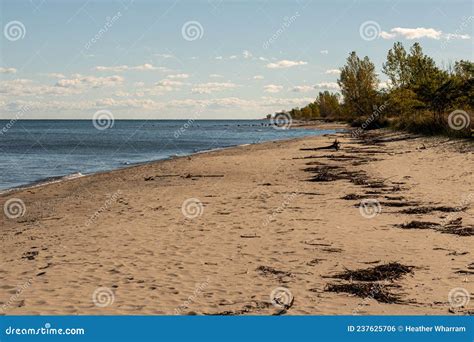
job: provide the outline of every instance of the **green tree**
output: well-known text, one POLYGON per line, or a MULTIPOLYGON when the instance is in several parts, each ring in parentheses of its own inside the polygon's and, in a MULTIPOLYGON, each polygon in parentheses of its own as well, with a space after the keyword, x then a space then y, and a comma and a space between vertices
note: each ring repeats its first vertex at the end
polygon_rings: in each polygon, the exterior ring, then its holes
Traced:
POLYGON ((319 109, 319 113, 321 117, 330 118, 335 118, 339 117, 340 113, 340 109, 339 96, 337 93, 330 93, 328 90, 323 92, 319 92, 318 96, 315 102, 319 109))
POLYGON ((344 107, 346 112, 350 117, 355 118, 363 116, 368 116, 372 111, 373 106, 377 101, 377 95, 378 79, 376 74, 374 65, 367 56, 362 59, 359 58, 355 52, 352 52, 347 59, 346 65, 342 67, 340 77, 338 81, 344 101, 344 107))
POLYGON ((387 61, 383 65, 382 69, 383 73, 389 77, 390 83, 390 87, 395 89, 404 88, 408 86, 410 78, 410 73, 407 53, 402 43, 398 42, 393 44, 395 45, 390 49, 387 55, 387 61))

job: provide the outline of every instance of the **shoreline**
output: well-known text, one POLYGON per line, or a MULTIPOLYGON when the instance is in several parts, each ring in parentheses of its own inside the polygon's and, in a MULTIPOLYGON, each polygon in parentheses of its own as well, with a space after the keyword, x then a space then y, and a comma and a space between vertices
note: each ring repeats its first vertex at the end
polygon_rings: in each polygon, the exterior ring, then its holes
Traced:
MULTIPOLYGON (((85 177, 126 169, 149 164, 191 156, 204 153, 210 153, 216 151, 235 148, 276 141, 289 141, 303 138, 305 137, 297 137, 293 138, 286 138, 261 142, 244 144, 213 148, 214 149, 198 151, 188 154, 178 156, 174 155, 165 158, 129 164, 125 164, 121 167, 89 173, 83 173, 79 171, 71 174, 67 174, 49 177, 44 178, 15 187, 4 189, 0 189, 0 198, 5 195, 24 190, 32 189, 66 181, 81 177, 85 177), (78 177, 72 177, 78 175, 78 177)), ((349 128, 343 124, 331 124, 330 127, 336 127, 334 128, 321 128, 322 126, 313 123, 308 125, 297 123, 294 127, 298 129, 317 130, 332 130, 343 129, 343 127, 349 128)))
MULTIPOLYGON (((474 236, 457 234, 474 230, 472 197, 463 198, 474 192, 473 170, 459 168, 474 151, 460 141, 412 136, 404 133, 379 130, 369 132, 366 140, 357 140, 344 133, 266 142, 163 160, 15 192, 14 197, 22 200, 27 210, 17 218, 0 217, 2 243, 0 305, 9 304, 0 314, 78 314, 111 315, 115 314, 152 315, 181 314, 254 315, 283 314, 271 301, 272 292, 286 288, 294 300, 284 315, 342 315, 361 314, 406 315, 473 314, 473 301, 454 307, 448 298, 452 290, 461 288, 472 294, 472 256, 469 251, 474 236), (373 268, 389 266, 392 274, 388 280, 345 281, 347 270, 373 272, 373 268), (366 199, 377 200, 382 209, 373 217, 361 209, 360 202, 366 199), (103 306, 97 306, 93 295, 104 288, 113 300, 103 306), (9 300, 18 285, 31 280, 29 284, 14 301, 9 300), (321 149, 331 144, 337 136, 342 149, 321 149), (422 227, 403 226, 413 221, 426 222, 422 227), (446 222, 457 221, 458 228, 446 222)), ((358 274, 353 272, 350 279, 357 279, 358 274)), ((14 196, 1 195, 5 201, 14 196)))

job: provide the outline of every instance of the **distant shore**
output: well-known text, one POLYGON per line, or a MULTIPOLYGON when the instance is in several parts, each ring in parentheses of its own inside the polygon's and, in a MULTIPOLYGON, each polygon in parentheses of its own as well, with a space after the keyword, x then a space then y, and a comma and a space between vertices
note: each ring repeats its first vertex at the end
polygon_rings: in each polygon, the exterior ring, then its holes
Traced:
MULTIPOLYGON (((0 255, 0 314, 220 314, 224 315, 277 314, 303 315, 352 314, 473 314, 473 300, 460 306, 453 301, 453 290, 473 292, 473 266, 469 246, 473 245, 474 215, 474 180, 471 169, 460 167, 473 157, 472 145, 459 140, 419 137, 403 133, 380 130, 371 132, 366 139, 354 139, 348 132, 248 145, 154 162, 2 194, 0 198, 6 214, 0 216, 2 251, 0 255), (339 151, 330 147, 336 139, 341 143, 339 151), (284 293, 283 304, 276 300, 275 293, 284 293), (9 209, 6 203, 17 203, 9 209)), ((321 129, 347 126, 324 124, 314 126, 321 129)))

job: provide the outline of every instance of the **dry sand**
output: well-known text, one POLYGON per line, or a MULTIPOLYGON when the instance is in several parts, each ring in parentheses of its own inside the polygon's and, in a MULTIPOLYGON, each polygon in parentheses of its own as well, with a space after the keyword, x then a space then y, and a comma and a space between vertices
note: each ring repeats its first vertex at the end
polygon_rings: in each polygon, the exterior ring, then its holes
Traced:
MULTIPOLYGON (((13 219, 0 215, 2 247, 0 257, 0 314, 297 314, 336 315, 347 314, 473 314, 474 298, 468 303, 463 295, 474 290, 473 236, 461 236, 448 231, 469 231, 474 225, 474 164, 472 144, 440 138, 420 138, 373 144, 350 138, 349 134, 336 134, 342 145, 340 150, 300 150, 330 145, 336 135, 306 138, 239 147, 144 165, 14 192, 0 196, 0 205, 12 198, 22 199, 26 208, 24 215, 13 219), (350 287, 371 283, 332 278, 346 269, 365 269, 390 262, 413 266, 412 272, 397 279, 375 283, 399 297, 399 303, 383 303, 373 299, 375 291, 364 298, 345 293, 327 292, 328 284, 344 284, 350 287), (359 210, 360 199, 341 199, 351 193, 380 201, 381 212, 373 218, 364 217, 359 210), (294 298, 284 311, 271 303, 270 294, 280 287, 288 289, 294 298), (423 224, 425 229, 403 229, 397 226, 415 220, 443 224, 439 226, 423 224), (428 206, 449 207, 420 214, 404 214, 401 210, 428 206), (312 177, 327 181, 309 182, 312 177), (183 202, 189 205, 183 215, 183 202), (340 169, 327 169, 328 164, 340 169), (463 207, 463 211, 448 212, 463 207)), ((401 137, 405 135, 380 131, 375 133, 385 138, 401 137)))

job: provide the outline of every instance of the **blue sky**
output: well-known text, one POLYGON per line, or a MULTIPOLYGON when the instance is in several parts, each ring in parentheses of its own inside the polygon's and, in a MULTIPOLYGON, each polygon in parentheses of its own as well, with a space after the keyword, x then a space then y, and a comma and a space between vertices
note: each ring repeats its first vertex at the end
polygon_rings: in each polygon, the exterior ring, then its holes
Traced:
MULTIPOLYGON (((0 71, 0 118, 91 118, 97 110, 108 110, 117 118, 225 119, 236 118, 259 118, 278 110, 304 105, 314 99, 319 90, 337 91, 337 71, 352 50, 362 56, 368 55, 380 70, 388 49, 398 40, 408 46, 418 41, 438 63, 446 64, 461 59, 473 60, 473 1, 305 1, 226 1, 216 0, 194 1, 148 1, 134 0, 95 1, 1 0, 0 71)), ((387 80, 380 74, 381 82, 387 80)))

